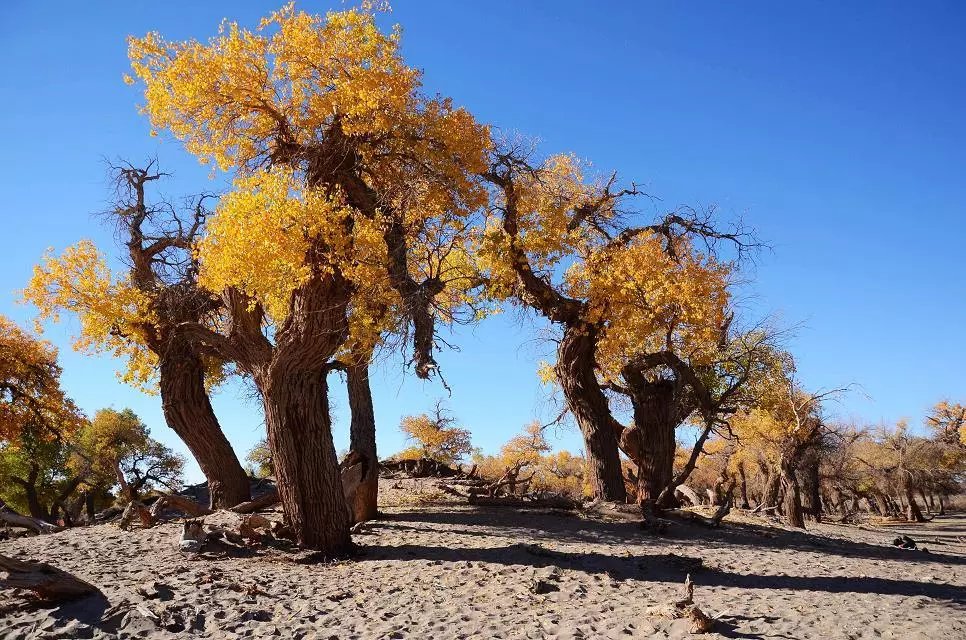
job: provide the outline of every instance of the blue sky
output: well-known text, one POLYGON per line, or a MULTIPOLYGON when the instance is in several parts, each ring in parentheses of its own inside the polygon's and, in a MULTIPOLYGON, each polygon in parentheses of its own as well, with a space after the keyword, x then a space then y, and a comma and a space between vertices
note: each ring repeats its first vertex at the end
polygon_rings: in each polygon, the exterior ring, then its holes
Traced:
MULTIPOLYGON (((600 4, 581 2, 436 2, 399 0, 386 21, 403 24, 406 60, 424 69, 427 89, 447 94, 493 125, 540 138, 545 151, 573 151, 603 171, 615 169, 662 199, 657 208, 715 204, 724 215, 743 217, 773 249, 760 255, 744 295, 748 314, 775 314, 785 326, 800 326, 789 342, 805 384, 820 389, 854 382, 862 387, 833 409, 869 423, 909 416, 917 424, 928 406, 942 397, 966 401, 966 270, 963 263, 966 151, 966 9, 957 2, 889 3, 788 3, 632 2, 600 4)), ((148 137, 149 127, 136 111, 139 94, 120 80, 127 67, 124 37, 156 29, 168 38, 209 37, 224 16, 251 26, 275 5, 262 2, 79 3, 11 1, 0 6, 0 135, 6 152, 0 155, 0 312, 26 323, 33 311, 15 300, 46 247, 61 249, 84 237, 111 248, 113 236, 93 215, 107 205, 105 158, 157 158, 175 176, 164 189, 171 196, 210 188, 206 172, 171 139, 148 137)), ((550 350, 539 321, 510 312, 452 336, 462 350, 439 358, 453 395, 446 401, 486 450, 494 450, 529 420, 555 417, 555 402, 537 380, 534 369, 550 350)), ((157 437, 183 450, 162 419, 159 400, 123 386, 114 377, 115 362, 73 353, 68 345, 77 324, 65 321, 45 334, 61 348, 65 386, 88 413, 102 406, 131 407, 146 420, 157 437)), ((395 358, 372 373, 381 453, 390 453, 404 446, 397 427, 401 415, 427 410, 445 391, 438 383, 415 381, 395 358)), ((233 444, 243 454, 262 433, 260 409, 242 389, 229 387, 216 398, 216 410, 233 444)), ((334 377, 338 448, 347 444, 347 404, 334 377)), ((581 448, 577 430, 563 428, 556 433, 558 447, 581 448)), ((342 7, 341 3, 304 1, 297 5, 313 12, 342 7)))

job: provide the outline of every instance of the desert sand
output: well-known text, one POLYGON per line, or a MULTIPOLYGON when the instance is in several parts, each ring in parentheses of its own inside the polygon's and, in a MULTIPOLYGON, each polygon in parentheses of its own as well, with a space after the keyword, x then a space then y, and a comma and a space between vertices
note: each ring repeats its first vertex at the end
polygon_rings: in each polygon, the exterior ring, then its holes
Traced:
POLYGON ((474 507, 440 501, 427 480, 409 486, 387 482, 381 499, 384 518, 364 524, 354 538, 360 548, 357 558, 335 563, 319 563, 309 554, 276 549, 255 549, 247 557, 181 552, 175 547, 181 527, 177 519, 146 530, 122 531, 113 523, 0 542, 1 554, 51 563, 99 587, 104 595, 58 606, 39 604, 23 592, 0 592, 0 635, 4 638, 177 637, 390 638, 689 638, 689 621, 660 618, 650 608, 680 596, 688 573, 695 584, 695 604, 715 619, 714 630, 703 638, 897 638, 966 638, 966 516, 946 516, 920 526, 863 527, 811 523, 808 533, 789 530, 774 522, 748 516, 730 515, 719 530, 677 521, 660 535, 631 522, 610 522, 559 512, 474 507), (896 549, 889 543, 899 533, 907 533, 929 551, 896 549))

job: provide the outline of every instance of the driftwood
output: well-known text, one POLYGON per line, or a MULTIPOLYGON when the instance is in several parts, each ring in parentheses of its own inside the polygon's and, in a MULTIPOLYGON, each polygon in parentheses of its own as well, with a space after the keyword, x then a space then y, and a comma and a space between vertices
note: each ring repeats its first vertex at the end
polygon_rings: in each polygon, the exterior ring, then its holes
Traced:
POLYGON ((4 578, 0 577, 0 588, 12 588, 29 590, 46 600, 56 601, 73 599, 101 593, 96 587, 66 572, 45 563, 20 561, 0 555, 0 570, 8 575, 4 578))
POLYGON ((682 598, 648 610, 648 615, 656 615, 672 619, 679 619, 683 618, 691 620, 692 624, 689 632, 695 634, 700 634, 710 632, 713 626, 713 620, 698 608, 694 603, 694 586, 689 573, 685 581, 685 594, 682 598))
POLYGON ((0 521, 14 527, 29 529, 39 534, 44 534, 58 532, 63 528, 47 522, 43 520, 21 515, 14 511, 8 507, 3 507, 0 511, 0 521))
POLYGON ((250 501, 241 503, 231 508, 230 511, 242 514, 246 514, 255 512, 277 504, 281 500, 277 490, 272 490, 250 501))

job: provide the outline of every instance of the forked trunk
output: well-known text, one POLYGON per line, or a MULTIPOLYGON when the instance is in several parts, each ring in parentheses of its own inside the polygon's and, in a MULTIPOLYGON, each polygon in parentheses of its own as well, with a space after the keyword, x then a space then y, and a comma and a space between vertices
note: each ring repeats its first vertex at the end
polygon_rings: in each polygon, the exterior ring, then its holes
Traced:
POLYGON ((263 378, 261 386, 269 446, 272 452, 279 493, 286 519, 296 535, 296 542, 300 547, 323 551, 332 556, 341 556, 349 551, 351 543, 347 508, 332 437, 327 385, 324 371, 302 371, 277 365, 271 375, 263 378))
POLYGON ((353 522, 361 522, 375 518, 377 513, 378 491, 378 461, 376 445, 376 429, 373 404, 368 372, 368 364, 350 365, 346 370, 348 395, 351 416, 350 431, 350 450, 358 453, 365 461, 365 474, 350 506, 353 516, 353 522))
POLYGON ((250 484, 249 479, 222 430, 212 408, 204 382, 204 364, 195 350, 181 340, 174 339, 160 361, 160 391, 165 420, 186 445, 199 465, 208 482, 211 509, 228 508, 250 500, 250 484))
POLYGON ((587 461, 587 471, 594 497, 602 500, 625 502, 626 494, 618 448, 618 426, 611 415, 607 400, 598 382, 595 372, 595 335, 593 329, 582 326, 566 327, 562 340, 558 347, 556 373, 566 399, 568 407, 574 416, 583 434, 587 461))
MULTIPOLYGON (((647 509, 651 506, 660 509, 677 506, 673 491, 664 491, 673 484, 676 443, 676 429, 693 410, 686 389, 676 381, 660 378, 650 381, 641 372, 626 366, 621 374, 628 389, 633 408, 633 426, 624 430, 621 436, 621 445, 638 467, 638 502, 647 509), (658 504, 663 493, 664 504, 658 504)), ((703 443, 699 442, 696 447, 700 448, 703 443)))

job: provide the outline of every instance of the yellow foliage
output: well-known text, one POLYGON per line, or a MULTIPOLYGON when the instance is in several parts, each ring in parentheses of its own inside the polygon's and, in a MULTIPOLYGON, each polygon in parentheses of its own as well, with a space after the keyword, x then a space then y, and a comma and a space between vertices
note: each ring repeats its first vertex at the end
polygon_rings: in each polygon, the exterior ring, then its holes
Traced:
POLYGON ((282 323, 290 312, 291 296, 310 276, 337 272, 353 287, 349 310, 349 336, 340 353, 369 353, 382 333, 393 328, 402 313, 397 286, 390 287, 386 271, 392 259, 383 236, 397 223, 405 239, 406 269, 417 282, 435 278, 443 285, 430 303, 440 319, 451 320, 457 309, 475 300, 476 266, 468 253, 468 217, 487 201, 477 176, 485 169, 490 132, 449 99, 421 94, 421 73, 405 65, 399 53, 399 29, 383 35, 375 23, 376 4, 320 16, 298 11, 290 3, 249 30, 229 21, 222 24, 218 35, 207 42, 168 42, 155 32, 128 41, 133 74, 144 85, 144 111, 155 128, 170 131, 193 155, 235 174, 235 190, 222 199, 199 249, 203 283, 215 291, 231 285, 242 289, 265 308, 272 322, 282 323))
POLYGON ((58 321, 63 310, 74 313, 80 321, 80 334, 75 338, 74 349, 90 353, 106 352, 126 360, 126 370, 120 375, 124 381, 147 390, 152 390, 157 356, 147 347, 156 332, 157 319, 153 313, 151 301, 147 295, 133 286, 127 278, 116 278, 111 272, 104 258, 91 241, 84 240, 66 249, 59 257, 48 251, 41 264, 35 267, 32 278, 23 293, 25 299, 39 309, 38 323, 44 320, 58 321))
POLYGON ((32 337, 7 318, 0 315, 0 440, 16 446, 25 439, 38 441, 67 440, 86 420, 70 398, 66 396, 60 385, 61 369, 57 363, 57 352, 50 344, 32 337))
POLYGON ((438 410, 435 417, 425 414, 404 417, 400 424, 400 429, 417 444, 396 455, 406 459, 428 458, 448 465, 452 465, 471 452, 471 435, 468 430, 452 426, 454 420, 445 416, 438 410))

